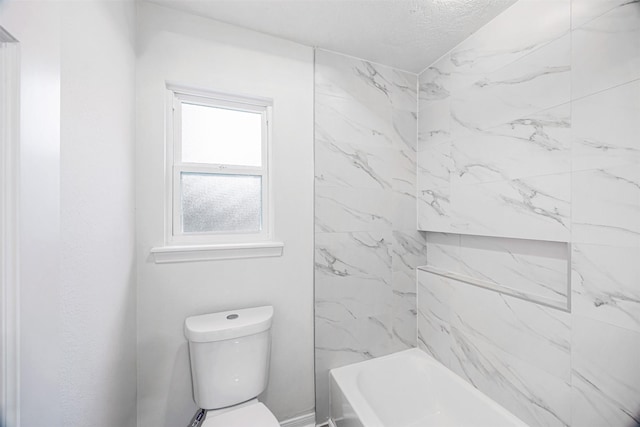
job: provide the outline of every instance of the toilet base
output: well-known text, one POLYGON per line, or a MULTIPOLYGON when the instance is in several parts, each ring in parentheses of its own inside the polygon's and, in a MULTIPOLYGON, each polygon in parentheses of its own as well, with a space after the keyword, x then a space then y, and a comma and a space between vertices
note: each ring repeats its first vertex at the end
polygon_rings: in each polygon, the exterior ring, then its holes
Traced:
POLYGON ((230 407, 214 410, 210 410, 206 412, 206 416, 201 427, 279 427, 280 425, 275 417, 264 404, 255 399, 252 400, 230 407))

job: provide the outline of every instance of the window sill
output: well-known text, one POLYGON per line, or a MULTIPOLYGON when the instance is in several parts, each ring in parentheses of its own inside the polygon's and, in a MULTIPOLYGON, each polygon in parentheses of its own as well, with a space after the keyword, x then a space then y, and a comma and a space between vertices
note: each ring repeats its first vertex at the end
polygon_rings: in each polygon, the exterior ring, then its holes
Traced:
POLYGON ((156 264, 191 262, 217 260, 244 259, 249 258, 276 257, 282 256, 284 246, 283 242, 268 241, 268 242, 206 245, 165 246, 152 248, 150 252, 156 264))

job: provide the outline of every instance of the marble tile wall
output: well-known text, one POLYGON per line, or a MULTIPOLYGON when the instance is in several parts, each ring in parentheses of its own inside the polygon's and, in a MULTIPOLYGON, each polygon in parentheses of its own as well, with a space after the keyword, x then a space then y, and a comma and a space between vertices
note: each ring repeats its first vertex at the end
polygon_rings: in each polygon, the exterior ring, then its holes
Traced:
POLYGON ((532 426, 627 427, 640 425, 640 209, 640 0, 521 0, 419 76, 418 197, 418 229, 433 231, 427 235, 428 265, 552 298, 570 297, 570 311, 559 310, 424 271, 418 272, 418 345, 532 426), (571 268, 570 291, 562 282, 562 261, 571 268), (571 254, 557 250, 562 242, 568 242, 571 254))
POLYGON ((418 188, 418 229, 430 231, 569 242, 571 229, 571 67, 570 0, 521 0, 419 75, 418 188))
POLYGON ((571 415, 571 333, 570 314, 565 312, 466 284, 455 280, 419 270, 418 275, 418 309, 419 346, 455 372, 532 426, 559 426, 570 425, 571 415))
POLYGON ((426 262, 424 233, 416 231, 416 180, 417 76, 338 54, 317 50, 315 72, 315 319, 316 363, 316 417, 319 424, 328 419, 328 370, 336 367, 416 346, 416 267, 426 262))

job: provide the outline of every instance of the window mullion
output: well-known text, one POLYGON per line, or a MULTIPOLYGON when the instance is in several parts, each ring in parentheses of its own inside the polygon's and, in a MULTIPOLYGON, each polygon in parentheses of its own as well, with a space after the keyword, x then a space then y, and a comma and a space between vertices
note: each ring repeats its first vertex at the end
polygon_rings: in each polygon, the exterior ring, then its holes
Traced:
POLYGON ((246 168, 222 167, 215 165, 200 164, 180 163, 173 166, 182 172, 214 174, 233 175, 245 175, 266 176, 266 171, 262 168, 246 168))

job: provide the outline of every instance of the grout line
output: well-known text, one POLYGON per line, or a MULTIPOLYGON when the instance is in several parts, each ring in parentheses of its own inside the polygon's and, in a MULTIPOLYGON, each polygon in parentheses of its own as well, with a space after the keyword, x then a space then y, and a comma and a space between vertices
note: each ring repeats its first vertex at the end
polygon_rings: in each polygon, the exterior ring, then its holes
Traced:
MULTIPOLYGON (((573 13, 572 12, 571 18, 571 31, 577 30, 581 29, 594 21, 608 14, 616 9, 632 4, 636 3, 640 3, 640 0, 630 0, 624 2, 609 9, 593 17, 582 23, 574 28, 573 25, 573 13)), ((571 2, 571 13, 573 10, 573 2, 571 2)))
POLYGON ((638 76, 638 77, 632 79, 621 83, 616 84, 612 86, 602 89, 598 90, 598 91, 586 94, 576 98, 572 98, 571 101, 572 103, 576 101, 584 100, 586 98, 603 93, 604 92, 614 89, 619 88, 622 86, 628 85, 634 83, 636 83, 640 81, 640 72, 638 76))

